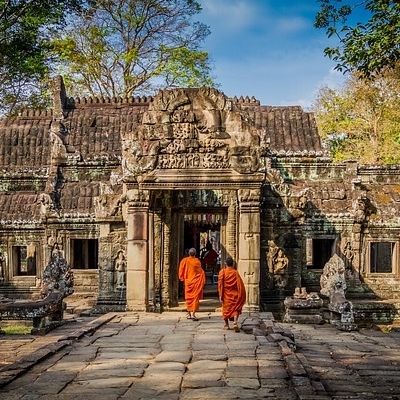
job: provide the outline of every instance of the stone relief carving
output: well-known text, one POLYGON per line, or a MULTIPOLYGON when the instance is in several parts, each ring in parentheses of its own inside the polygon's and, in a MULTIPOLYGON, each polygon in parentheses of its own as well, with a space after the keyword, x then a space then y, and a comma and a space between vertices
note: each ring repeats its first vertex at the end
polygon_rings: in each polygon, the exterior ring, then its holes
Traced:
POLYGON ((58 254, 59 254, 63 257, 65 257, 64 251, 63 249, 63 245, 61 240, 59 240, 54 243, 51 250, 51 257, 53 257, 58 254))
POLYGON ((286 286, 288 279, 288 267, 289 261, 287 257, 281 248, 277 246, 273 240, 269 240, 268 245, 267 256, 266 254, 268 268, 269 272, 272 276, 275 284, 277 288, 283 288, 286 286))
POLYGON ((102 194, 94 199, 95 211, 96 217, 98 218, 122 215, 122 204, 126 202, 126 196, 124 195, 120 196, 116 196, 111 194, 102 194))
POLYGON ((41 193, 38 197, 38 201, 41 205, 40 208, 40 212, 42 216, 48 216, 53 209, 52 205, 52 201, 50 195, 46 193, 41 193))
POLYGON ((195 206, 204 207, 218 207, 223 205, 223 192, 220 190, 193 190, 189 191, 178 191, 175 197, 175 203, 180 207, 197 207, 195 206))
POLYGON ((343 254, 345 257, 345 264, 346 268, 351 268, 353 259, 354 259, 354 251, 353 249, 350 241, 347 241, 343 249, 343 254))
POLYGON ((354 221, 361 224, 361 223, 365 222, 366 216, 367 216, 366 212, 366 208, 365 199, 361 198, 358 198, 355 205, 354 221))
POLYGON ((323 272, 320 279, 321 293, 331 299, 331 302, 337 302, 338 299, 343 300, 345 297, 345 291, 347 287, 345 279, 345 269, 343 260, 336 254, 334 254, 324 267, 323 272))
POLYGON ((119 302, 124 299, 122 290, 124 286, 118 284, 124 283, 126 287, 126 270, 127 266, 126 253, 126 232, 123 230, 115 230, 101 240, 99 244, 99 297, 104 299, 117 298, 119 302), (125 268, 125 278, 123 275, 125 268))
POLYGON ((147 203, 149 202, 150 194, 148 190, 135 189, 131 189, 127 191, 126 200, 138 203, 147 203))
POLYGON ((259 189, 239 189, 238 192, 239 201, 242 202, 259 202, 260 200, 260 194, 261 194, 259 189))
POLYGON ((126 271, 127 265, 125 255, 124 253, 121 249, 118 253, 117 257, 114 262, 115 274, 115 286, 117 290, 122 289, 126 287, 126 271))
POLYGON ((232 103, 220 92, 214 89, 202 88, 200 89, 182 89, 167 91, 161 91, 150 105, 148 111, 143 114, 142 125, 136 131, 123 134, 123 170, 126 175, 137 177, 155 169, 221 169, 232 168, 240 173, 252 173, 260 169, 260 155, 266 153, 267 142, 264 138, 265 133, 258 130, 250 121, 243 111, 233 108, 232 103))

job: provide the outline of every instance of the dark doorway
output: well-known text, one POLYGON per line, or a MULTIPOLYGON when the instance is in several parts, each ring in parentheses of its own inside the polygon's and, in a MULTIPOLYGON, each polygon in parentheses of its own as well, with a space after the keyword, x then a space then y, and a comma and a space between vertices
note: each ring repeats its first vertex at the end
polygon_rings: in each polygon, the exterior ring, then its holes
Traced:
POLYGON ((71 239, 71 244, 72 258, 71 256, 72 263, 71 267, 74 269, 98 269, 98 239, 71 239))
POLYGON ((335 239, 313 239, 312 243, 313 249, 312 253, 313 255, 312 265, 308 267, 310 268, 319 269, 323 269, 326 263, 327 263, 334 253, 334 249, 335 239))
MULTIPOLYGON (((222 216, 221 214, 201 214, 193 213, 184 215, 184 248, 186 253, 189 248, 194 247, 197 252, 197 256, 202 263, 202 266, 206 274, 206 284, 204 290, 204 297, 213 297, 217 296, 217 292, 218 274, 220 269, 221 251, 220 231, 222 216)), ((183 294, 180 287, 180 295, 183 294)))

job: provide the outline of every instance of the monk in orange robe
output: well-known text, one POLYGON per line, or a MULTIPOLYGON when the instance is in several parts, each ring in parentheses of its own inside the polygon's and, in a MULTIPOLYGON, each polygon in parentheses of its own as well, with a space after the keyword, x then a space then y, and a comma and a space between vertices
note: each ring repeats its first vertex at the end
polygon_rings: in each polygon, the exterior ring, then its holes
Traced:
POLYGON ((218 289, 220 300, 222 304, 222 317, 224 320, 225 324, 223 328, 227 330, 230 329, 229 325, 229 321, 233 321, 233 327, 235 332, 240 332, 240 329, 238 325, 238 318, 246 301, 246 290, 242 279, 239 273, 234 267, 234 263, 232 257, 227 257, 225 263, 226 267, 219 272, 218 281, 218 289))
POLYGON ((196 312, 199 308, 200 301, 203 297, 203 288, 205 284, 206 277, 200 261, 196 256, 196 249, 192 247, 189 251, 189 255, 181 260, 179 267, 179 280, 184 282, 185 300, 188 314, 187 318, 197 322, 196 312))

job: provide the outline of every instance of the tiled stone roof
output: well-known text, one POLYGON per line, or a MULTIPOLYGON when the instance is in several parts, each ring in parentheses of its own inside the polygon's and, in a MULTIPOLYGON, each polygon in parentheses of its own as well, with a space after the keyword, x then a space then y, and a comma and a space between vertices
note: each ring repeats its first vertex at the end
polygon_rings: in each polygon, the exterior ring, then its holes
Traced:
POLYGON ((0 224, 12 227, 12 226, 22 224, 35 224, 40 223, 40 204, 38 200, 38 195, 34 193, 15 193, 11 194, 0 194, 0 224))
MULTIPOLYGON (((0 212, 2 220, 39 220, 41 207, 38 197, 42 192, 50 195, 53 189, 58 190, 57 211, 63 215, 94 216, 94 198, 100 194, 100 183, 107 175, 102 173, 102 167, 120 168, 122 160, 122 136, 127 133, 136 132, 141 124, 143 116, 154 99, 137 97, 128 100, 114 99, 62 99, 63 109, 52 111, 27 111, 15 118, 0 120, 0 186, 0 197, 0 212), (54 158, 54 133, 59 135, 66 152, 61 154, 59 158, 54 158), (67 165, 79 167, 79 171, 64 173, 67 165), (98 168, 92 178, 90 168, 94 166, 98 168), (61 176, 59 185, 56 189, 53 182, 61 176), (16 184, 16 179, 24 179, 23 184, 16 184), (20 194, 9 194, 15 190, 20 194)), ((231 99, 235 108, 241 110, 242 115, 257 128, 264 131, 272 153, 279 156, 302 155, 306 156, 322 154, 322 146, 312 114, 306 113, 299 107, 280 107, 262 106, 253 98, 231 99)))
POLYGON ((241 103, 240 107, 248 113, 249 117, 254 123, 257 128, 264 130, 269 141, 271 153, 277 155, 295 155, 299 156, 304 155, 316 155, 320 156, 328 154, 322 145, 313 114, 305 111, 299 106, 261 106, 251 103, 241 103))
POLYGON ((99 182, 70 182, 65 184, 61 190, 61 194, 60 203, 61 207, 60 212, 63 214, 73 214, 77 213, 81 214, 90 215, 94 215, 94 197, 99 196, 99 182))
POLYGON ((49 130, 51 121, 51 112, 47 113, 39 113, 29 116, 27 115, 13 119, 0 120, 0 170, 5 169, 8 171, 21 170, 29 168, 39 171, 42 167, 50 164, 51 145, 50 142, 49 130))

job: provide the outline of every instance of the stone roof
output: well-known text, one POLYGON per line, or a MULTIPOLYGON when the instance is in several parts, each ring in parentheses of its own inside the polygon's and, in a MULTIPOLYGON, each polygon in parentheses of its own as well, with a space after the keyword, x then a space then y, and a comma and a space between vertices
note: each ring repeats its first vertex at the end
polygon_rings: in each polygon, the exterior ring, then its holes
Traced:
MULTIPOLYGON (((129 132, 135 130, 153 98, 143 98, 134 98, 130 101, 103 99, 69 99, 65 108, 65 117, 61 122, 68 132, 68 152, 79 154, 80 160, 89 162, 103 159, 112 160, 121 160, 121 132, 129 132)), ((317 154, 324 152, 313 115, 304 111, 300 106, 286 106, 282 107, 260 106, 257 101, 249 102, 234 99, 234 103, 241 108, 256 127, 265 131, 272 153, 284 155, 288 153, 301 155, 311 151, 317 154)), ((29 111, 14 119, 5 119, 0 122, 0 168, 17 169, 28 166, 39 169, 51 164, 51 140, 49 132, 53 116, 51 111, 42 112, 34 111, 29 111)))
POLYGON ((240 108, 248 113, 250 119, 258 129, 264 130, 269 141, 270 149, 272 154, 284 156, 291 155, 309 155, 311 154, 321 156, 328 155, 322 144, 318 131, 313 113, 304 111, 301 106, 271 106, 259 105, 258 101, 246 99, 235 100, 240 108))
POLYGON ((49 130, 52 118, 52 112, 36 112, 26 113, 20 117, 0 120, 0 172, 20 171, 28 168, 35 170, 39 170, 50 164, 51 148, 49 130))
MULTIPOLYGON (((152 97, 137 97, 129 99, 67 99, 61 88, 53 110, 41 111, 29 110, 14 118, 0 120, 0 186, 0 208, 1 220, 40 221, 41 208, 38 196, 42 193, 51 194, 52 190, 57 190, 59 212, 70 215, 89 216, 94 215, 94 198, 100 194, 100 182, 109 179, 111 169, 121 169, 123 153, 123 134, 137 131, 145 114, 154 100, 152 97), (58 188, 54 188, 55 179, 60 180, 58 188), (54 146, 62 148, 58 156, 54 146), (90 171, 94 168, 99 168, 94 176, 90 171), (65 174, 67 168, 75 170, 65 174), (104 174, 104 168, 109 168, 108 172, 104 174)), ((264 132, 271 153, 279 156, 292 155, 322 155, 323 150, 313 116, 297 106, 280 107, 262 106, 253 98, 228 99, 250 125, 264 132)))
POLYGON ((66 182, 60 191, 60 210, 63 214, 76 215, 81 214, 81 216, 87 216, 94 215, 94 198, 100 195, 100 186, 99 182, 66 182))
POLYGON ((4 225, 10 228, 12 228, 17 225, 36 224, 40 223, 41 219, 39 197, 37 193, 8 193, 6 194, 0 193, 0 225, 4 225))

